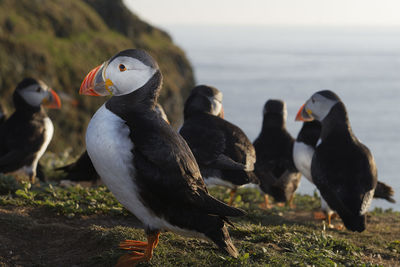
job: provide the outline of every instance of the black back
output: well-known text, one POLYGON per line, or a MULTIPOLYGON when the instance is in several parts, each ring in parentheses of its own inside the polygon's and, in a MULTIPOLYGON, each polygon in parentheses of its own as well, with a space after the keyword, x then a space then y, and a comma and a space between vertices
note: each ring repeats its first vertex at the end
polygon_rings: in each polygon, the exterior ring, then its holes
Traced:
POLYGON ((376 187, 377 181, 377 172, 374 160, 368 148, 358 141, 352 132, 347 116, 346 109, 341 101, 334 105, 322 124, 321 143, 316 149, 312 162, 311 171, 314 183, 320 191, 322 196, 327 202, 330 207, 337 212, 342 219, 345 225, 349 230, 362 232, 366 226, 366 220, 365 215, 360 215, 361 207, 366 193, 376 187))
POLYGON ((297 188, 300 181, 300 175, 296 169, 294 164, 292 155, 294 140, 286 129, 284 114, 284 105, 283 101, 277 100, 269 100, 265 105, 263 123, 261 132, 254 142, 257 158, 255 165, 255 172, 260 181, 260 188, 266 193, 273 196, 277 202, 284 202, 290 199, 297 188))

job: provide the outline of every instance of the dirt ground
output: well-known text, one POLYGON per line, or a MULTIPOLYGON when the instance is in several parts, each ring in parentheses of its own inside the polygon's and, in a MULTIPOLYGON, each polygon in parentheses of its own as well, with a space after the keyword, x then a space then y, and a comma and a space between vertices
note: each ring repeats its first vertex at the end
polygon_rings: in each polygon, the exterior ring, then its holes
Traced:
MULTIPOLYGON (((119 226, 140 227, 140 223, 132 216, 90 216, 70 219, 63 216, 59 216, 44 210, 32 207, 26 208, 11 206, 2 206, 0 210, 0 266, 86 266, 93 265, 86 260, 100 255, 109 247, 118 245, 100 241, 98 235, 93 229, 93 225, 108 228, 119 226)), ((388 266, 400 266, 399 260, 400 256, 394 259, 376 250, 376 244, 385 243, 385 240, 400 240, 400 220, 399 216, 384 215, 386 216, 370 216, 367 233, 360 236, 346 231, 333 231, 332 234, 344 238, 350 239, 355 243, 364 248, 365 260, 371 263, 388 266), (364 244, 368 238, 374 238, 374 244, 364 244)), ((313 220, 311 212, 303 211, 287 211, 283 216, 288 220, 303 222, 313 220)), ((101 266, 108 266, 107 263, 101 266)))

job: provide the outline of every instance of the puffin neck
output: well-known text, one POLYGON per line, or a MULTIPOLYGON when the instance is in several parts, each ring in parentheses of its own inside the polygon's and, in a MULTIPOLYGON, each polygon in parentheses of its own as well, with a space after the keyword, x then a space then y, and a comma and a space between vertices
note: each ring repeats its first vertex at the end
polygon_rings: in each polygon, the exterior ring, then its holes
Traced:
POLYGON ((302 128, 299 133, 296 140, 305 144, 315 147, 321 134, 321 126, 320 122, 315 120, 316 121, 308 122, 304 123, 302 128))
POLYGON ((157 102, 162 83, 162 76, 160 71, 158 70, 148 82, 140 88, 128 94, 119 96, 114 96, 107 101, 105 105, 107 109, 108 109, 122 118, 127 119, 128 114, 137 113, 142 113, 150 109, 154 110, 155 106, 157 102))
POLYGON ((280 114, 275 113, 273 114, 268 114, 264 115, 263 122, 263 124, 262 131, 274 128, 275 129, 284 129, 286 126, 286 121, 283 116, 284 115, 280 114))
POLYGON ((19 93, 15 91, 13 95, 13 101, 16 111, 30 114, 35 113, 42 111, 44 112, 44 110, 41 106, 32 106, 25 101, 19 94, 19 93))
POLYGON ((352 136, 352 131, 345 106, 342 102, 338 102, 333 106, 328 114, 321 123, 322 124, 321 133, 321 139, 324 140, 332 134, 337 134, 347 136, 352 136))

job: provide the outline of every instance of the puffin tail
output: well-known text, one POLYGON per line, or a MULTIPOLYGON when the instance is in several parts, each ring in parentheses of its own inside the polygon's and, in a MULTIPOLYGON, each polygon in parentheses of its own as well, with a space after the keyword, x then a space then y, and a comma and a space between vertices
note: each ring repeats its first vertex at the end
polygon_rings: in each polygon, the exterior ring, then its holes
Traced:
POLYGON ((224 217, 238 217, 246 215, 246 213, 244 210, 230 206, 208 194, 204 192, 203 191, 201 195, 202 201, 199 201, 195 202, 198 206, 201 202, 201 207, 205 212, 209 214, 216 215, 224 217))
POLYGON ((396 201, 392 198, 394 194, 394 192, 393 188, 386 184, 378 181, 375 189, 374 198, 379 198, 387 200, 388 202, 395 203, 396 201))
POLYGON ((208 234, 208 237, 222 250, 234 258, 237 258, 239 254, 230 237, 227 227, 224 224, 224 226, 216 231, 212 231, 214 232, 208 234))

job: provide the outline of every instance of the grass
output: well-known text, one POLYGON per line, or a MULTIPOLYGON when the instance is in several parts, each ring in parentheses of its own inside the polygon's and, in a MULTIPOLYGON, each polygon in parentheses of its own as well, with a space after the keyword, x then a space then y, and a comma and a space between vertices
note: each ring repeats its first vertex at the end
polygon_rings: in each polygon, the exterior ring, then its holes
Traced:
MULTIPOLYGON (((202 240, 184 237, 168 232, 161 235, 159 244, 150 263, 145 263, 140 266, 336 266, 364 266, 399 265, 400 255, 400 213, 389 210, 375 209, 368 217, 369 224, 367 230, 361 234, 327 228, 320 222, 312 219, 312 211, 319 207, 319 199, 315 196, 297 195, 295 199, 296 208, 292 210, 286 207, 275 207, 267 211, 257 208, 263 199, 258 190, 249 188, 239 190, 234 202, 235 206, 245 209, 249 215, 242 218, 232 218, 235 227, 229 227, 230 234, 240 253, 239 259, 234 259, 222 253, 212 243, 202 240)), ((31 186, 28 182, 18 183, 10 176, 0 176, 0 226, 0 265, 72 266, 112 266, 124 252, 117 248, 119 241, 126 239, 146 240, 138 220, 121 206, 104 186, 93 188, 85 188, 79 185, 67 188, 60 188, 56 183, 31 186), (15 256, 9 258, 10 253, 15 256)), ((211 188, 211 194, 223 200, 227 200, 229 196, 228 191, 222 188, 211 188)))

